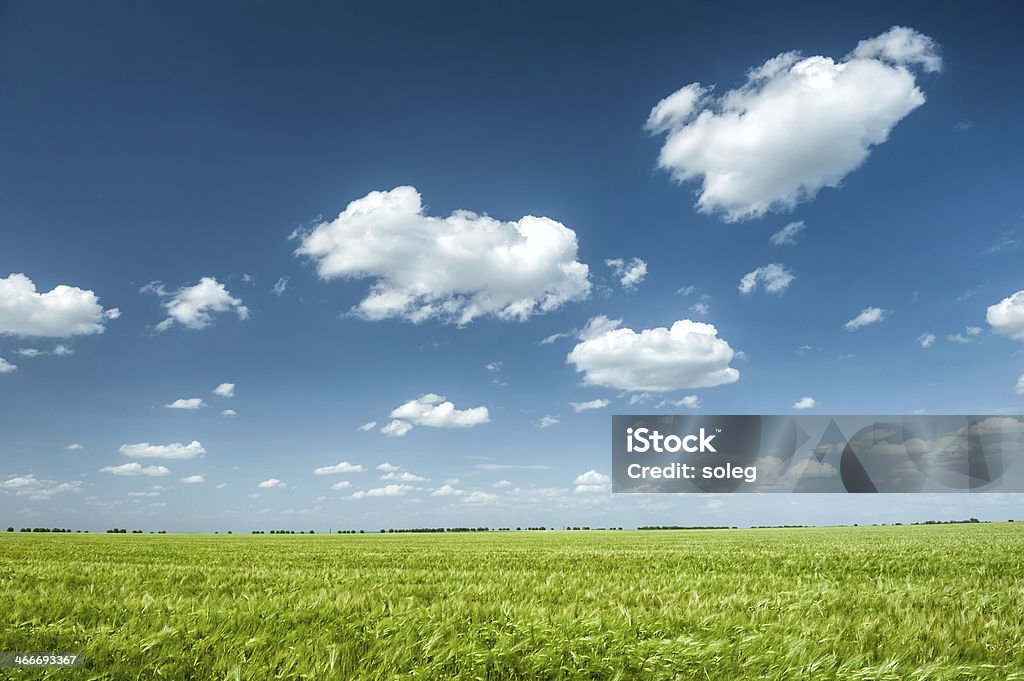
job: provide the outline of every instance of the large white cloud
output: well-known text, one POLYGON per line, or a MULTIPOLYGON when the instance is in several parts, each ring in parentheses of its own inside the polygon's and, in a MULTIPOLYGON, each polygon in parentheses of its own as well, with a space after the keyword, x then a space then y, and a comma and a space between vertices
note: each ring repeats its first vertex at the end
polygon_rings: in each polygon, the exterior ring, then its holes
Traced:
POLYGON ((372 488, 366 491, 357 491, 351 495, 351 499, 361 499, 367 497, 386 497, 403 496, 409 492, 415 490, 414 486, 402 484, 390 484, 383 487, 377 488, 372 488))
POLYGON ((212 313, 234 311, 239 319, 247 319, 249 315, 248 308, 242 304, 241 300, 232 296, 225 286, 212 277, 202 277, 197 284, 190 286, 183 286, 173 293, 167 291, 160 282, 153 282, 143 287, 143 291, 151 292, 165 298, 163 304, 169 316, 155 326, 156 331, 161 332, 170 328, 176 322, 190 329, 202 329, 212 324, 212 313))
POLYGON ((986 320, 992 328, 993 332, 1008 336, 1017 340, 1024 340, 1024 289, 987 308, 986 320))
POLYGON ((734 382, 739 379, 739 371, 728 366, 735 353, 726 341, 717 336, 717 330, 713 325, 687 320, 676 321, 670 329, 659 327, 636 332, 629 328, 620 328, 621 321, 600 316, 591 320, 580 334, 581 342, 567 355, 567 361, 575 365, 577 370, 584 373, 584 383, 629 391, 663 392, 686 388, 711 387, 734 382))
POLYGON ((313 471, 315 475, 327 475, 345 473, 359 473, 365 471, 364 466, 357 464, 353 464, 347 461, 342 461, 337 464, 317 468, 313 471))
POLYGON ((894 27, 882 35, 862 42, 851 53, 838 61, 826 56, 804 57, 796 52, 785 52, 748 71, 746 83, 715 98, 711 88, 693 82, 662 100, 652 109, 646 125, 649 131, 668 135, 659 155, 659 165, 679 181, 700 180, 696 207, 703 213, 722 213, 727 221, 761 216, 770 210, 790 209, 802 201, 813 199, 822 187, 837 187, 845 176, 863 163, 873 147, 886 141, 893 127, 926 100, 915 79, 915 70, 938 71, 942 65, 933 40, 909 28, 894 27))
POLYGON ((404 186, 387 191, 375 191, 350 203, 333 221, 321 223, 302 237, 297 253, 315 260, 320 278, 369 278, 375 280, 368 295, 353 311, 370 320, 398 317, 417 322, 433 318, 465 324, 482 315, 521 321, 536 313, 554 310, 567 302, 587 297, 591 288, 588 266, 578 261, 576 232, 549 218, 527 216, 511 223, 460 209, 446 218, 425 216, 420 195, 414 187, 404 186))
POLYGON ((201 398, 179 398, 170 403, 166 404, 165 408, 185 410, 197 410, 203 407, 207 406, 201 398))
POLYGON ((438 428, 465 428, 490 422, 488 408, 483 406, 460 410, 443 396, 429 393, 405 403, 394 409, 390 415, 393 420, 381 429, 384 434, 394 437, 401 437, 408 433, 414 425, 438 428))
POLYGON ((179 443, 173 443, 165 445, 152 444, 145 442, 134 444, 123 444, 118 451, 123 455, 135 458, 192 459, 204 455, 206 451, 199 441, 193 441, 186 445, 179 443))
POLYGON ((117 319, 121 312, 116 308, 104 310, 94 292, 60 284, 48 292, 38 293, 35 284, 25 274, 15 273, 0 279, 0 335, 11 335, 31 337, 65 337, 103 333, 107 320, 117 319))

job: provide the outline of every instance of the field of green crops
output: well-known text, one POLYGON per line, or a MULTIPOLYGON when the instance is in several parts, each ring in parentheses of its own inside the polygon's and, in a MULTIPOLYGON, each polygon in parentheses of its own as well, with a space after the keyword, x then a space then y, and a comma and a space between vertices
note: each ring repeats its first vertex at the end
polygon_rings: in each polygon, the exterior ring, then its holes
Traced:
POLYGON ((83 652, 86 668, 45 672, 0 669, 12 678, 202 679, 1024 679, 1024 523, 910 527, 754 530, 271 536, 0 534, 0 650, 83 652))

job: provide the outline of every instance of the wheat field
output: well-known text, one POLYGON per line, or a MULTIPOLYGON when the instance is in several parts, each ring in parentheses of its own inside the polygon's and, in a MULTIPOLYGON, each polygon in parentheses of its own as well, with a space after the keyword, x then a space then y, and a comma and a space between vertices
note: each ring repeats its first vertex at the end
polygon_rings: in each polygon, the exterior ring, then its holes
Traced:
POLYGON ((3 533, 0 538, 1 651, 80 651, 85 668, 42 671, 0 669, 13 678, 174 679, 1024 679, 1024 523, 937 526, 671 531, 516 532, 368 535, 144 535, 3 533))

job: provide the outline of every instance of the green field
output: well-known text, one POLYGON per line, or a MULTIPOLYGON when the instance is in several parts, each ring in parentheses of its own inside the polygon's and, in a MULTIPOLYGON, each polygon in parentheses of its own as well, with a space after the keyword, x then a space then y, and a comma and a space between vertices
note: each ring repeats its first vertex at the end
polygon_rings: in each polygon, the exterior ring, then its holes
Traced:
MULTIPOLYGON (((3 614, 0 651, 82 651, 86 669, 48 671, 50 678, 143 679, 796 679, 1024 679, 1024 523, 951 526, 753 530, 274 536, 0 534, 0 598, 3 614)), ((39 678, 44 672, 5 669, 9 678, 39 678)))

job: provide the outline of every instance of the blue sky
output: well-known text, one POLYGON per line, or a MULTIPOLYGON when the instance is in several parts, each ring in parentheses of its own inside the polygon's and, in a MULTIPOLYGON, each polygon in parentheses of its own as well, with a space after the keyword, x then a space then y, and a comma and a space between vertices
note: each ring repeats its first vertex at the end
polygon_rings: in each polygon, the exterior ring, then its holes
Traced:
POLYGON ((883 497, 869 505, 855 498, 777 495, 612 497, 606 490, 612 413, 797 413, 798 401, 815 413, 1021 413, 1024 388, 1024 281, 1021 266, 1024 212, 1020 202, 1020 62, 1013 49, 1024 15, 1009 5, 871 4, 854 7, 651 4, 646 6, 519 3, 514 6, 304 3, 44 4, 14 2, 0 7, 0 227, 0 515, 8 524, 188 530, 463 525, 862 523, 973 515, 995 519, 1022 515, 1024 501, 1013 495, 883 497), (342 461, 364 468, 361 472, 314 474, 342 461), (794 222, 792 244, 771 239, 794 222), (203 404, 192 410, 164 406, 190 398, 203 404), (608 402, 577 413, 572 403, 608 402))

